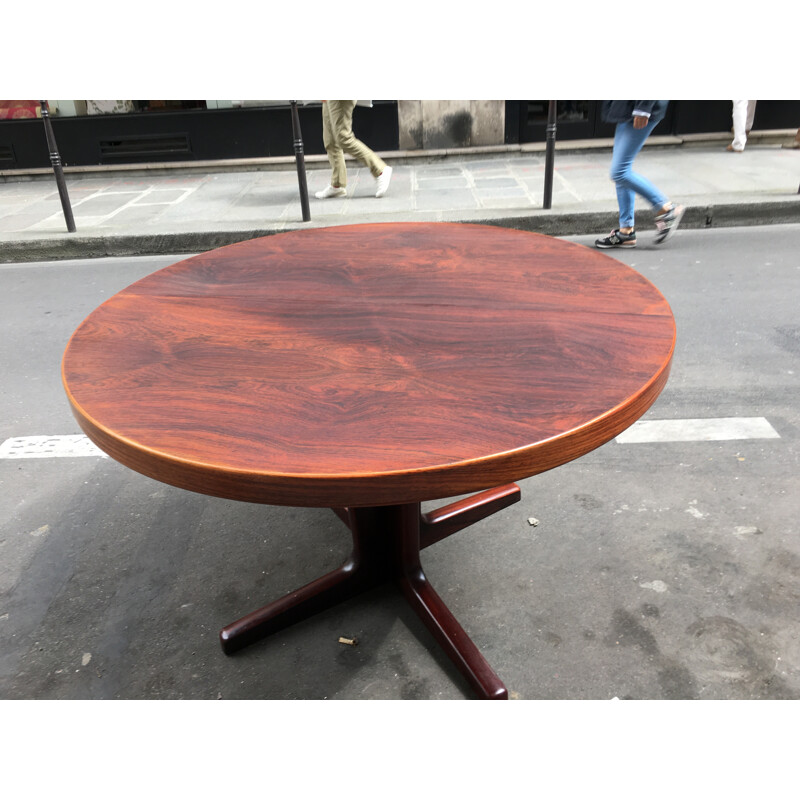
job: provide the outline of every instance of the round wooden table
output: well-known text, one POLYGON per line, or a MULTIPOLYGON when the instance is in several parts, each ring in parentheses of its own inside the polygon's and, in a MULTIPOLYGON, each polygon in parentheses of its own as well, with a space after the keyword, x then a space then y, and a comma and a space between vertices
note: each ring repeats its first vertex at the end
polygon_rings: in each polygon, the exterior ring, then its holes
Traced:
POLYGON ((63 356, 63 382, 74 414, 87 437, 117 461, 159 481, 204 494, 259 503, 333 508, 353 532, 353 554, 341 568, 222 629, 220 637, 226 653, 392 578, 479 695, 484 698, 507 698, 505 687, 427 581, 420 565, 421 549, 519 499, 516 481, 578 458, 621 433, 650 407, 666 383, 675 342, 675 322, 665 297, 639 273, 602 253, 543 235, 488 226, 441 223, 386 223, 311 229, 242 242, 181 261, 140 280, 103 303, 76 329, 63 356), (480 493, 422 515, 420 501, 473 493, 480 493))

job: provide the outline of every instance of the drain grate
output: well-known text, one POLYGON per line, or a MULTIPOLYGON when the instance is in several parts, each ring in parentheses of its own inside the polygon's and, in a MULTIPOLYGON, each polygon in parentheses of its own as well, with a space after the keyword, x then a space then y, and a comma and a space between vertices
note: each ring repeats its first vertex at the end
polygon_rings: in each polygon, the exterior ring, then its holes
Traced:
POLYGON ((118 137, 99 141, 100 162, 146 157, 150 158, 163 157, 191 157, 192 153, 188 134, 171 134, 165 135, 158 134, 144 136, 118 137))

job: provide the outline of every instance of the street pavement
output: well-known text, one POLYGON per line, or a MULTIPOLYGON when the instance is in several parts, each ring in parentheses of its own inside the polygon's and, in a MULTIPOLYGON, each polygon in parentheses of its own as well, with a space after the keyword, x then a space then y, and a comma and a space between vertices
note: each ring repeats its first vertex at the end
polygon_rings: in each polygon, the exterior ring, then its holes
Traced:
MULTIPOLYGON (((391 586, 376 590, 227 658, 216 640, 220 626, 338 566, 348 553, 348 533, 332 512, 227 502, 159 484, 96 454, 18 458, 9 442, 26 437, 79 435, 60 385, 59 363, 70 334, 92 309, 131 282, 188 254, 251 237, 318 225, 415 220, 486 222, 566 236, 587 246, 616 224, 616 199, 607 172, 610 150, 557 151, 552 210, 541 209, 545 153, 536 151, 397 158, 390 192, 376 200, 371 175, 353 166, 347 199, 321 201, 312 197, 329 179, 323 161, 309 162, 311 222, 302 223, 294 164, 67 174, 78 232, 67 234, 53 177, 6 178, 0 185, 0 290, 2 300, 0 415, 0 698, 63 699, 459 699, 471 696, 468 688, 391 586)), ((685 144, 654 141, 637 159, 637 168, 689 209, 680 232, 661 248, 648 243, 649 211, 641 210, 639 248, 613 254, 652 280, 671 302, 678 326, 678 343, 669 385, 642 421, 736 421, 721 438, 616 440, 571 464, 522 482, 523 501, 424 552, 424 566, 433 584, 517 699, 800 699, 800 549, 797 545, 800 341, 797 318, 799 226, 800 152, 767 139, 753 142, 741 156, 724 151, 725 140, 685 144)))
MULTIPOLYGON (((677 321, 678 339, 670 381, 643 422, 683 421, 688 440, 620 437, 573 463, 521 482, 522 501, 423 552, 423 564, 431 582, 507 685, 514 700, 800 699, 800 550, 797 533, 800 444, 800 330, 797 317, 799 224, 681 231, 665 245, 612 253, 653 281, 669 300, 677 321), (724 433, 708 438, 685 421, 699 419, 724 433)), ((7 448, 0 462, 0 699, 464 699, 471 691, 391 585, 375 590, 228 657, 220 649, 217 633, 221 626, 338 566, 348 554, 349 533, 330 510, 264 506, 207 497, 160 484, 96 454, 41 453, 28 459, 7 448)), ((179 258, 176 254, 142 258, 107 258, 0 266, 1 328, 0 446, 18 437, 80 435, 60 384, 59 363, 70 334, 92 309, 128 284, 179 258)), ((591 247, 593 235, 570 238, 591 247)))
MULTIPOLYGON (((546 156, 542 145, 433 152, 383 153, 394 172, 388 194, 375 199, 375 181, 363 166, 349 161, 348 196, 318 201, 313 194, 327 185, 330 174, 325 156, 306 157, 310 220, 303 222, 298 176, 294 157, 175 165, 159 164, 66 169, 66 183, 77 231, 68 232, 52 169, 0 174, 0 263, 104 256, 199 252, 245 239, 306 227, 397 221, 461 221, 502 225, 554 235, 605 234, 618 224, 615 189, 609 178, 610 140, 589 142, 559 142, 555 153, 551 207, 543 209, 546 156)), ((800 220, 800 150, 783 147, 793 138, 794 131, 753 133, 742 155, 724 150, 730 137, 715 135, 696 137, 651 137, 634 166, 672 198, 688 207, 681 227, 688 229, 794 222, 800 220)), ((651 210, 637 204, 639 231, 653 226, 651 210)))

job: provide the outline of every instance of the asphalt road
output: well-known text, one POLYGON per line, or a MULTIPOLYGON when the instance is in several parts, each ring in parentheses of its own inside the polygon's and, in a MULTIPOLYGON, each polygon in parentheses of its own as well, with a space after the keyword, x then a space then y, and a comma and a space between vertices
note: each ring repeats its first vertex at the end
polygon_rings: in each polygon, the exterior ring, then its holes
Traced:
MULTIPOLYGON (((431 581, 517 699, 800 699, 800 540, 798 536, 800 427, 800 224, 681 232, 662 249, 648 245, 643 235, 635 251, 611 253, 651 279, 669 300, 677 319, 678 343, 670 382, 644 420, 763 420, 775 437, 610 443, 576 462, 522 482, 522 502, 424 552, 424 563, 431 581)), ((0 698, 283 699, 461 699, 470 691, 391 586, 370 593, 227 658, 216 640, 219 627, 339 565, 349 551, 346 530, 330 511, 250 505, 209 498, 159 484, 102 457, 0 458, 0 698), (339 636, 359 639, 357 647, 339 644, 339 636)), ((0 443, 19 437, 79 434, 60 384, 59 361, 72 330, 102 301, 135 280, 183 256, 0 265, 0 364, 0 443)), ((571 237, 590 246, 594 237, 571 237)))

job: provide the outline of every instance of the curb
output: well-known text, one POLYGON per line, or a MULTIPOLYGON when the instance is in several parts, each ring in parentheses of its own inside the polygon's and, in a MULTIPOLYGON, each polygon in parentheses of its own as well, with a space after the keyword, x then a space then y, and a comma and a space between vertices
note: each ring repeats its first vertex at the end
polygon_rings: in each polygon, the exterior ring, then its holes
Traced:
MULTIPOLYGON (((199 253, 250 239, 313 227, 375 223, 381 221, 379 214, 365 218, 304 223, 283 223, 270 228, 152 234, 127 234, 96 236, 76 236, 66 233, 46 238, 0 242, 0 263, 25 263, 43 261, 115 257, 199 253)), ((555 213, 549 210, 526 210, 518 213, 498 213, 490 217, 482 213, 445 212, 438 216, 440 221, 491 225, 557 236, 570 236, 600 234, 615 222, 616 211, 579 211, 568 213, 555 213)), ((800 195, 793 199, 688 206, 681 224, 682 229, 701 229, 795 223, 800 222, 800 195)), ((414 221, 410 218, 399 219, 393 214, 391 221, 414 221)))

